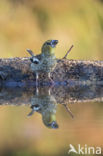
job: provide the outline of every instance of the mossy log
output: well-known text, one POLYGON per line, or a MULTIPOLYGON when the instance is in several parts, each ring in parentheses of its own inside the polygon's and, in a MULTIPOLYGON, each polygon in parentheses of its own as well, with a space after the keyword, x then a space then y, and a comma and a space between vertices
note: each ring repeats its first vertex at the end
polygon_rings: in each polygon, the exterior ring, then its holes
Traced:
MULTIPOLYGON (((58 59, 57 62, 58 62, 56 67, 54 71, 51 74, 52 79, 54 80, 55 84, 63 84, 70 85, 74 83, 89 83, 102 82, 103 80, 103 61, 84 61, 74 60, 62 59, 58 59)), ((35 73, 32 72, 30 68, 30 63, 31 63, 29 58, 2 58, 4 59, 0 59, 0 86, 5 85, 23 86, 28 85, 30 86, 35 85, 35 73)), ((44 84, 48 82, 49 81, 47 76, 46 75, 42 73, 40 76, 39 80, 39 84, 44 84), (45 83, 44 81, 45 79, 45 83)))

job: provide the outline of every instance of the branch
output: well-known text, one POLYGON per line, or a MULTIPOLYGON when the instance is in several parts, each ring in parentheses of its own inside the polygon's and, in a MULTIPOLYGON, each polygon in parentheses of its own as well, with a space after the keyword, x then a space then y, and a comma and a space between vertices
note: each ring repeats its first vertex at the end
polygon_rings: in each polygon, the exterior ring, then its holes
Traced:
POLYGON ((63 58, 64 59, 66 59, 69 53, 72 49, 74 46, 75 45, 72 45, 69 50, 68 50, 66 54, 63 58))
POLYGON ((35 56, 32 50, 31 49, 27 49, 27 51, 33 58, 35 56))

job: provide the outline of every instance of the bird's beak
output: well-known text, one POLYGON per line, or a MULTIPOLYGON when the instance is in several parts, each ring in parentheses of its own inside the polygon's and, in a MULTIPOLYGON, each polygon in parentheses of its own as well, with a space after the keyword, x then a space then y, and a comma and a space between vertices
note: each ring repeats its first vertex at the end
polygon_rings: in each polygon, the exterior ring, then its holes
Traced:
POLYGON ((50 124, 48 124, 48 128, 49 127, 53 129, 57 129, 59 127, 56 121, 54 121, 50 124))
POLYGON ((58 41, 59 40, 52 40, 51 43, 52 48, 53 48, 57 45, 58 41))

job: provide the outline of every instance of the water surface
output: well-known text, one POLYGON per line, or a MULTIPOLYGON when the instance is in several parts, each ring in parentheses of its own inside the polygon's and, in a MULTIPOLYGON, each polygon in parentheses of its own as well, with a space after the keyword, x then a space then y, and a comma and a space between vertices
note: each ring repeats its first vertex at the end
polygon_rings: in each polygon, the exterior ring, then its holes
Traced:
POLYGON ((102 111, 103 103, 103 94, 102 90, 103 90, 102 86, 98 85, 94 85, 90 86, 85 85, 81 86, 77 85, 78 86, 62 87, 64 86, 36 88, 35 87, 27 88, 21 88, 17 87, 17 88, 12 87, 6 88, 1 88, 0 91, 0 152, 2 156, 8 155, 23 156, 32 156, 36 155, 40 156, 43 155, 50 156, 54 155, 59 156, 68 155, 69 145, 70 144, 74 145, 75 147, 79 144, 83 145, 87 144, 89 146, 98 146, 103 147, 103 109, 102 111))

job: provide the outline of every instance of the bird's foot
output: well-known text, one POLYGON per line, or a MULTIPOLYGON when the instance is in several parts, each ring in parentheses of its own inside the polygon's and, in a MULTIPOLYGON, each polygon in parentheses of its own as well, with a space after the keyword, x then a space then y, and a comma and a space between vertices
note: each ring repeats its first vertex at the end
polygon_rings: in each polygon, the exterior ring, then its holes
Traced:
POLYGON ((51 77, 50 73, 48 73, 48 76, 50 85, 54 86, 55 84, 55 83, 51 77))
POLYGON ((35 85, 38 86, 39 84, 39 80, 38 82, 39 76, 37 72, 36 75, 36 80, 35 85))

